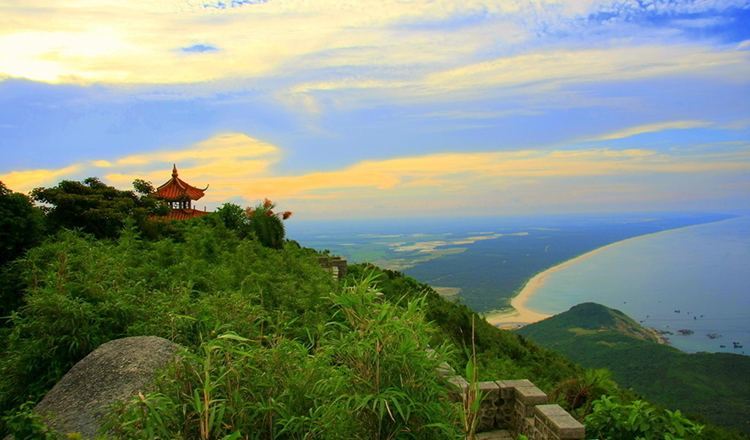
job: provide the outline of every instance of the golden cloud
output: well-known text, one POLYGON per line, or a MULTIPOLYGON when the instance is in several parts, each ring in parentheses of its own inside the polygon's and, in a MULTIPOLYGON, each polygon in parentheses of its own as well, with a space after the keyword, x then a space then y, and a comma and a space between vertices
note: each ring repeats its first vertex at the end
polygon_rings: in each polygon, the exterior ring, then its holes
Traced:
MULTIPOLYGON (((641 149, 616 150, 604 149, 582 150, 438 154, 416 157, 363 162, 343 170, 297 176, 270 177, 254 179, 244 187, 245 194, 255 194, 278 198, 293 198, 326 195, 331 191, 337 191, 340 197, 379 198, 394 194, 400 197, 447 192, 457 188, 465 192, 490 188, 507 188, 544 185, 548 178, 566 179, 587 176, 612 176, 639 173, 690 173, 749 170, 750 166, 747 162, 703 156, 688 160, 641 149)), ((750 154, 744 154, 746 161, 750 154)))
POLYGON ((642 125, 623 130, 599 137, 593 138, 588 140, 593 141, 597 141, 621 139, 641 134, 661 131, 666 130, 699 128, 708 127, 714 124, 710 122, 689 120, 684 121, 674 121, 642 125))
POLYGON ((0 180, 9 188, 18 192, 27 192, 35 188, 51 184, 55 184, 60 179, 64 179, 82 170, 83 166, 79 164, 75 164, 59 169, 43 169, 19 171, 14 171, 0 176, 0 180))
POLYGON ((554 204, 564 200, 590 201, 607 200, 607 196, 623 198, 637 197, 639 190, 662 195, 662 190, 655 191, 647 181, 655 176, 682 175, 669 181, 689 182, 692 175, 746 173, 750 170, 750 151, 739 149, 730 153, 673 155, 642 149, 617 150, 602 148, 563 150, 526 150, 506 152, 448 153, 360 162, 334 171, 281 176, 273 175, 273 166, 280 160, 281 152, 279 148, 240 133, 224 133, 181 149, 166 150, 107 161, 90 161, 85 164, 76 164, 57 170, 18 171, 0 177, 11 189, 24 191, 73 176, 96 175, 103 169, 110 172, 103 177, 107 183, 128 189, 135 178, 148 180, 158 185, 169 179, 173 162, 177 162, 181 178, 197 186, 211 185, 203 203, 217 205, 230 199, 243 198, 247 204, 266 197, 276 200, 293 200, 300 209, 327 213, 335 206, 351 214, 367 215, 397 206, 405 210, 467 209, 470 205, 489 204, 512 206, 520 199, 529 204, 554 204))

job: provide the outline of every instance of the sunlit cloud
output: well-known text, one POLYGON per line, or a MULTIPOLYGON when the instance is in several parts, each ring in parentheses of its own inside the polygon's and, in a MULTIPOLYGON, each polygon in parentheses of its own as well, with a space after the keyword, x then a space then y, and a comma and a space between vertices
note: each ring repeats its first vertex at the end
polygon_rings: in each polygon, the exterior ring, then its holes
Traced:
POLYGON ((589 176, 598 176, 606 179, 617 176, 656 173, 740 172, 750 170, 750 152, 739 153, 745 162, 736 162, 737 157, 703 156, 686 159, 639 149, 623 150, 591 149, 567 151, 523 151, 513 152, 442 154, 361 163, 344 170, 295 176, 262 178, 248 183, 246 192, 253 194, 266 194, 275 198, 315 197, 330 198, 332 190, 342 197, 379 198, 398 193, 401 198, 409 194, 437 195, 449 193, 453 188, 470 192, 477 188, 518 187, 529 185, 544 186, 549 178, 574 179, 589 176))
POLYGON ((108 171, 103 177, 107 183, 127 189, 135 178, 148 180, 158 185, 169 179, 172 163, 178 163, 180 177, 197 186, 211 185, 203 202, 213 206, 241 196, 247 205, 265 197, 275 200, 294 200, 315 213, 314 200, 327 200, 328 211, 332 203, 354 208, 364 205, 404 206, 417 200, 421 204, 410 209, 433 209, 457 197, 467 204, 481 204, 488 195, 495 193, 493 203, 512 204, 514 199, 523 199, 527 203, 548 204, 563 197, 569 199, 604 200, 606 196, 627 199, 650 185, 648 176, 676 174, 693 175, 720 173, 741 175, 750 171, 750 151, 742 145, 728 145, 730 151, 714 152, 703 150, 691 155, 672 155, 645 149, 621 149, 595 148, 571 150, 525 150, 509 152, 448 153, 360 162, 337 170, 296 175, 277 175, 273 166, 282 159, 279 148, 238 133, 224 133, 185 148, 73 165, 57 170, 41 170, 14 172, 0 177, 10 187, 17 190, 26 190, 70 176, 108 171), (624 178, 625 183, 611 183, 624 178))
POLYGON ((0 176, 0 180, 9 188, 15 191, 26 192, 38 187, 56 184, 58 180, 64 179, 80 171, 84 168, 82 165, 77 164, 58 169, 42 169, 18 171, 14 171, 0 176))
POLYGON ((672 121, 667 122, 641 125, 587 140, 594 141, 599 141, 621 139, 642 134, 663 131, 663 130, 688 129, 710 127, 713 123, 702 121, 672 121))
POLYGON ((251 179, 266 175, 270 166, 279 160, 281 150, 271 145, 238 133, 222 133, 211 138, 191 145, 186 148, 157 151, 146 154, 126 156, 115 160, 96 160, 81 164, 74 164, 58 170, 40 170, 18 171, 0 175, 0 179, 10 188, 20 191, 27 191, 35 187, 54 184, 63 179, 79 179, 90 176, 101 176, 107 183, 123 189, 132 188, 132 180, 139 179, 150 181, 157 186, 169 179, 173 164, 177 164, 180 175, 197 186, 212 185, 212 196, 206 200, 216 199, 220 195, 227 198, 238 195, 236 187, 251 179))

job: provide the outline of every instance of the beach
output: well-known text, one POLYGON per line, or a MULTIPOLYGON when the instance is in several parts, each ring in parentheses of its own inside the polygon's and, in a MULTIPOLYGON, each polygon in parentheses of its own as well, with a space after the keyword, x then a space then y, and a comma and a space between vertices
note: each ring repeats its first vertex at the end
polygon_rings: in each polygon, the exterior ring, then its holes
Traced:
POLYGON ((532 323, 538 322, 551 316, 547 314, 537 312, 526 307, 526 305, 533 294, 543 286, 551 275, 572 265, 594 256, 608 249, 618 245, 636 240, 682 229, 694 227, 699 225, 693 225, 680 228, 672 229, 634 237, 616 242, 596 249, 566 261, 542 272, 534 276, 526 283, 521 291, 511 301, 512 309, 498 312, 492 312, 484 315, 485 319, 491 324, 500 328, 509 329, 532 323))

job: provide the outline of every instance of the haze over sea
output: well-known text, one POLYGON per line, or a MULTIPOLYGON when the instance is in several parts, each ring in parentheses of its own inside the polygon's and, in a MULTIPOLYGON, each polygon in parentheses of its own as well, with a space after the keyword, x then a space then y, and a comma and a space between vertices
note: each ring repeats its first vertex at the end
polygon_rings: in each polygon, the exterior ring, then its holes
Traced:
POLYGON ((648 327, 669 331, 687 329, 695 332, 692 336, 671 335, 673 346, 686 351, 705 351, 750 352, 750 266, 750 218, 708 213, 634 213, 629 214, 607 214, 370 220, 306 221, 288 222, 288 236, 307 246, 344 256, 352 263, 371 262, 381 267, 401 271, 482 313, 507 309, 511 299, 532 276, 573 258, 604 246, 634 237, 639 238, 618 244, 554 273, 526 304, 528 309, 555 315, 581 302, 594 301, 621 310, 648 327), (748 350, 733 348, 733 341, 747 345, 748 350), (710 339, 706 335, 712 333, 721 334, 720 338, 710 339))
POLYGON ((672 345, 684 351, 730 352, 750 355, 750 216, 694 226, 642 237, 616 245, 549 275, 545 283, 534 293, 526 304, 527 308, 545 314, 557 314, 579 303, 591 301, 621 310, 647 327, 675 333, 668 336, 672 345), (689 335, 680 335, 677 331, 683 329, 694 331, 689 335), (739 342, 744 348, 734 348, 733 342, 739 342), (722 336, 714 339, 708 338, 709 333, 722 336))

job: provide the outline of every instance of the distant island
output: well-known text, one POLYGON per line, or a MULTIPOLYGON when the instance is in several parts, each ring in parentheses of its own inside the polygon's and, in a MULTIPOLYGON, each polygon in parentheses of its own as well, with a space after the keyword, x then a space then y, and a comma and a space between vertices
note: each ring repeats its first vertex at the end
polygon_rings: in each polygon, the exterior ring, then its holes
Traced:
MULTIPOLYGON (((622 386, 631 388, 651 400, 670 408, 703 415, 714 423, 739 429, 750 434, 750 424, 746 416, 750 413, 750 357, 726 353, 706 353, 686 354, 674 348, 660 343, 653 333, 620 311, 593 303, 584 303, 573 307, 568 311, 541 321, 520 328, 516 332, 546 347, 559 351, 574 361, 588 368, 606 368, 612 371, 613 379, 622 386)), ((687 335, 690 331, 684 329, 679 331, 687 335)))

